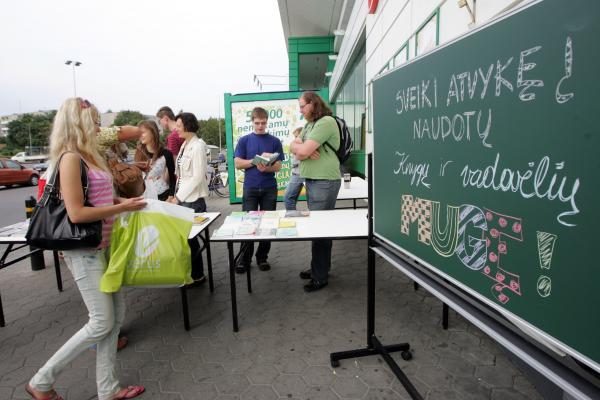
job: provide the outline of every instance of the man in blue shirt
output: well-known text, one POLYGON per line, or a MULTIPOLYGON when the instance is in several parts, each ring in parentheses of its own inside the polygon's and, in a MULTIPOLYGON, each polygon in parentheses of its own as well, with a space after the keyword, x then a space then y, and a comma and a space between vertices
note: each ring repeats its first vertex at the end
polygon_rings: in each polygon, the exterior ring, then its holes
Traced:
MULTIPOLYGON (((284 158, 282 145, 279 139, 267 133, 268 112, 260 107, 255 107, 252 111, 251 116, 254 132, 240 138, 235 149, 235 156, 234 160, 235 168, 244 170, 244 180, 242 206, 242 211, 276 210, 277 194, 277 182, 274 174, 280 170, 282 162, 284 158), (260 164, 254 165, 252 161, 256 155, 261 155, 265 153, 279 153, 278 160, 271 165, 260 164)), ((242 253, 239 264, 236 268, 236 273, 243 273, 250 268, 254 246, 254 242, 243 242, 241 249, 242 253)), ((270 265, 267 260, 271 245, 270 241, 260 241, 255 255, 257 264, 261 271, 266 271, 270 269, 270 265)))

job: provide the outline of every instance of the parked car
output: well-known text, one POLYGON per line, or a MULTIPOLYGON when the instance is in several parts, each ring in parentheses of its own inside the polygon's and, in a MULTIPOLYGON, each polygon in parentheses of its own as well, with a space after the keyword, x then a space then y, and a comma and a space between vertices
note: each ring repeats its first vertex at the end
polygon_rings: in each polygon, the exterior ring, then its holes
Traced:
POLYGON ((30 163, 31 168, 40 172, 45 172, 48 168, 48 163, 46 160, 46 162, 31 164, 30 163))
POLYGON ((27 162, 32 163, 43 162, 47 160, 48 160, 49 156, 46 154, 40 154, 34 155, 27 152, 20 152, 10 158, 12 159, 11 160, 20 162, 24 163, 27 162))
POLYGON ((34 186, 38 184, 40 174, 36 170, 24 167, 19 162, 4 158, 0 158, 0 186, 4 186, 9 187, 16 184, 26 184, 34 186))

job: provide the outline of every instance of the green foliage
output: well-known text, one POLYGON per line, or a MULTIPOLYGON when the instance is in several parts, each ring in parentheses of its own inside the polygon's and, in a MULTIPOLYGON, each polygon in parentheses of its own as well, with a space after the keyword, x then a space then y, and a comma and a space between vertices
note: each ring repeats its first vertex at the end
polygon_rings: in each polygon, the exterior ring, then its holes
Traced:
POLYGON ((218 146, 221 144, 222 147, 225 147, 226 140, 225 139, 225 123, 224 119, 210 118, 206 120, 200 120, 199 123, 200 127, 199 132, 199 136, 208 144, 218 146), (219 124, 220 122, 221 141, 219 144, 219 124))
POLYGON ((6 146, 5 151, 12 152, 24 150, 30 146, 48 146, 48 139, 52 128, 52 124, 56 111, 52 111, 44 114, 24 114, 16 120, 10 122, 8 125, 9 132, 6 138, 6 146), (30 133, 31 135, 31 144, 30 141, 30 133))
POLYGON ((120 111, 117 115, 114 121, 114 125, 116 126, 131 125, 135 126, 141 121, 145 119, 142 113, 135 111, 126 110, 124 111, 120 111))

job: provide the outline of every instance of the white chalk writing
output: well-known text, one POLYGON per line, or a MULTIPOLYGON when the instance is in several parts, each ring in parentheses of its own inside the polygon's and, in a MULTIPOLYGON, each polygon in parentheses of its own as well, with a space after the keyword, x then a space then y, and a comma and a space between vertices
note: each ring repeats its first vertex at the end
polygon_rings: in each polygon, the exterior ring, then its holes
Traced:
MULTIPOLYGON (((561 224, 567 226, 575 226, 576 224, 565 221, 566 217, 577 215, 579 211, 575 199, 579 186, 579 178, 575 178, 572 183, 570 189, 566 188, 568 178, 564 175, 561 179, 556 171, 550 178, 548 174, 551 162, 549 157, 544 155, 539 162, 529 162, 527 168, 514 170, 509 168, 504 168, 499 172, 500 154, 497 152, 494 163, 483 168, 474 168, 466 164, 460 174, 463 187, 471 187, 489 189, 496 191, 519 193, 525 200, 533 197, 553 201, 558 198, 560 202, 570 204, 570 209, 562 212, 557 216, 557 221, 561 224), (566 189, 568 194, 564 195, 566 189), (560 182, 557 187, 557 180, 560 182)), ((554 170, 559 171, 564 168, 564 162, 557 162, 554 170)))

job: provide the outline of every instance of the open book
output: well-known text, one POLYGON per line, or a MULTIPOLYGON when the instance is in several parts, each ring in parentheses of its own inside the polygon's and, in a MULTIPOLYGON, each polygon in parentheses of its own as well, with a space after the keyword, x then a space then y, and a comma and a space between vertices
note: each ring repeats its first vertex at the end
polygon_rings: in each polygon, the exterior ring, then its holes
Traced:
POLYGON ((260 155, 256 155, 251 162, 254 165, 262 164, 266 166, 270 166, 274 164, 278 159, 279 157, 279 153, 275 152, 277 153, 263 153, 260 155))

